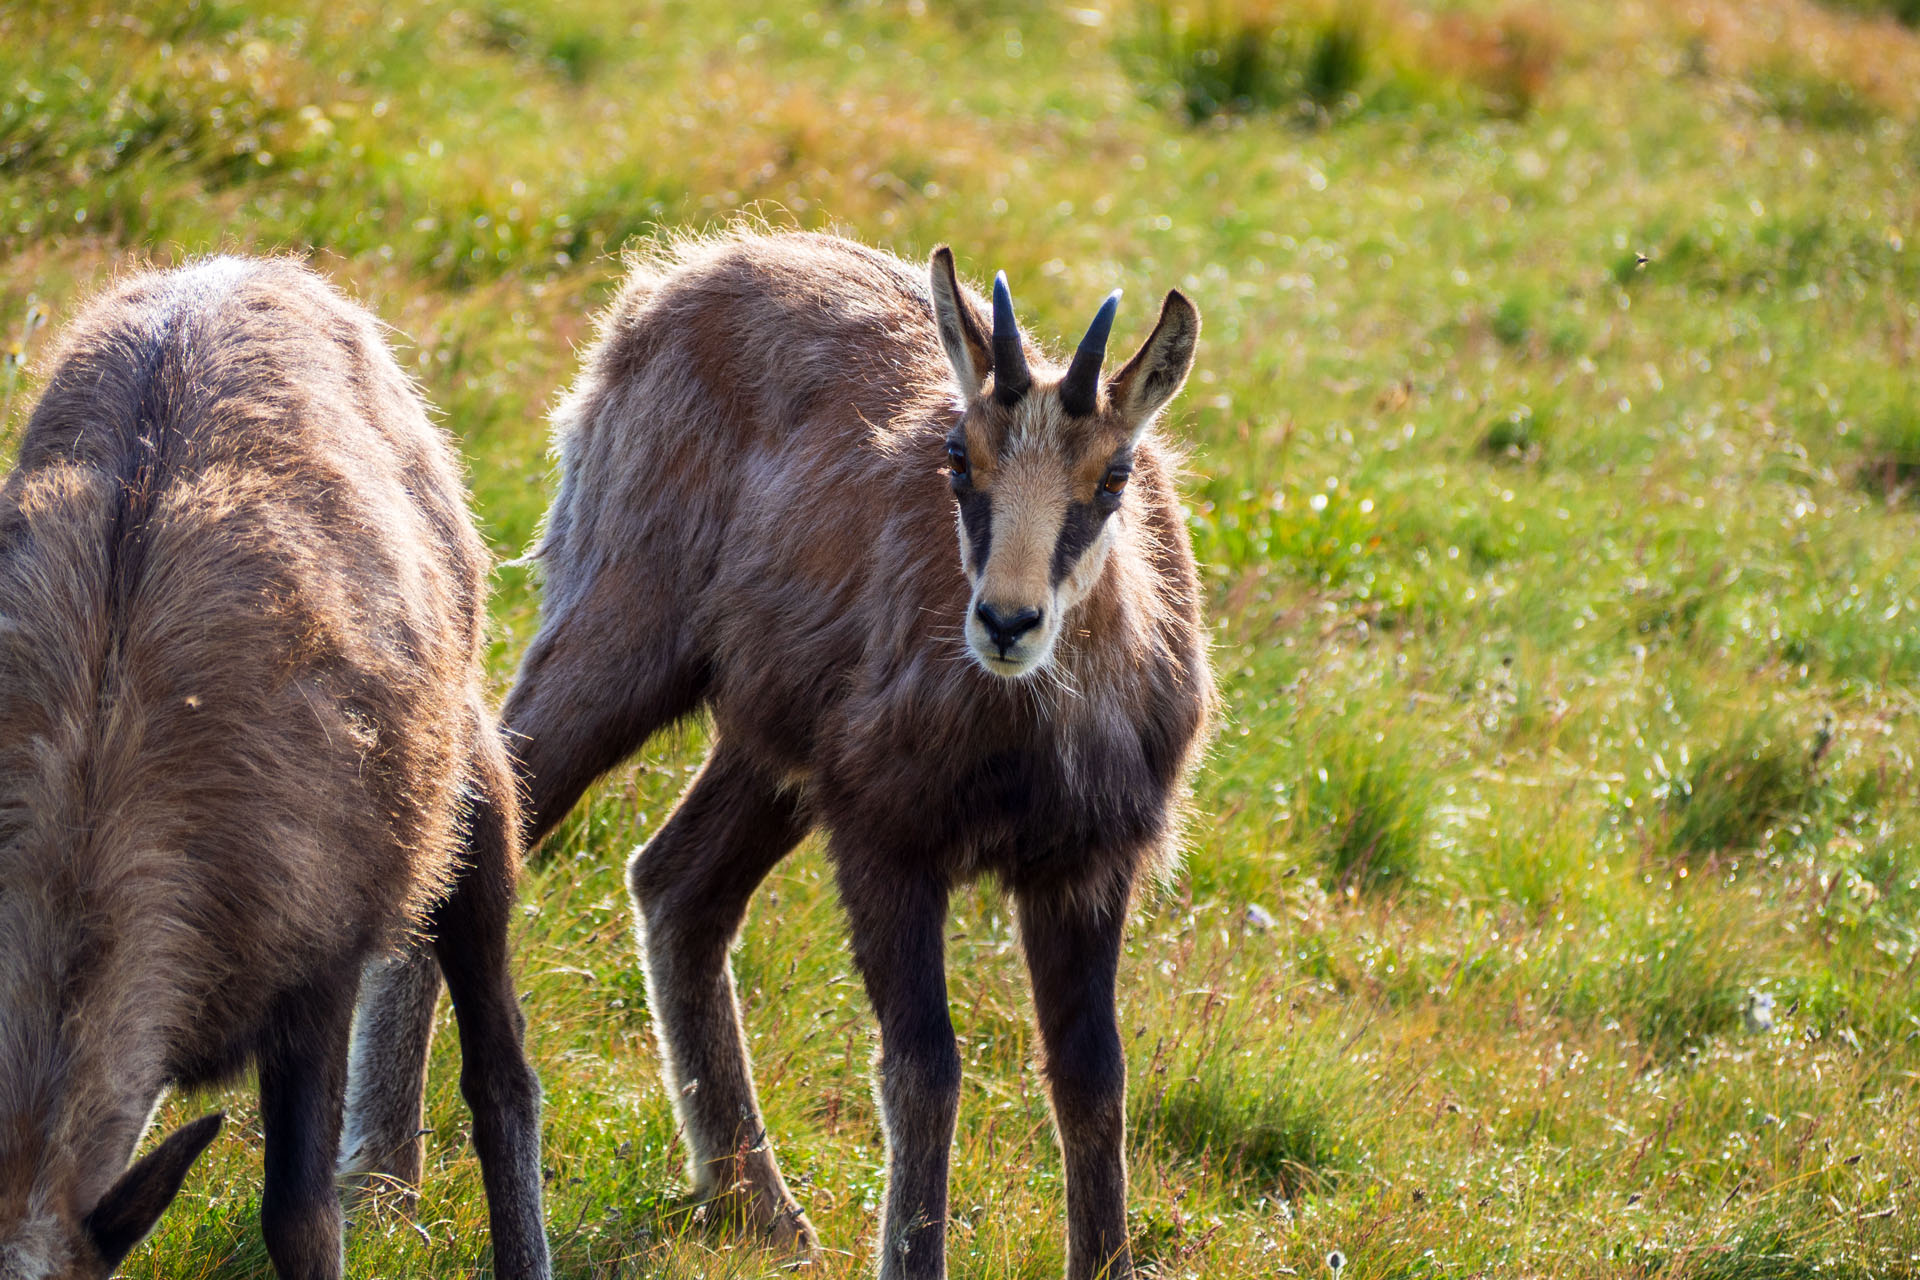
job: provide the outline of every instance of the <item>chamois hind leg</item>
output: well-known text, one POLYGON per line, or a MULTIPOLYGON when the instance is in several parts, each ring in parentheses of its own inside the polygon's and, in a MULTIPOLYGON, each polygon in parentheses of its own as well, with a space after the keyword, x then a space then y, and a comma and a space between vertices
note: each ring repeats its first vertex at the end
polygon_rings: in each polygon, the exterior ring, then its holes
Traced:
POLYGON ((782 1247, 812 1252, 818 1239, 780 1175, 757 1101, 727 953, 744 917, 750 897, 765 875, 804 835, 810 824, 799 803, 721 739, 663 828, 630 860, 628 873, 651 1010, 661 1048, 663 1076, 683 1128, 696 1193, 707 1199, 719 1197, 782 1247))
MULTIPOLYGON (((529 648, 502 714, 502 729, 525 802, 515 808, 523 848, 530 849, 568 812, 593 781, 639 747, 652 733, 695 709, 702 688, 694 667, 670 642, 641 651, 618 623, 644 616, 648 603, 638 585, 609 570, 574 608, 546 621, 529 648)), ((342 1173, 360 1182, 389 1181, 416 1188, 424 1162, 421 1106, 441 975, 432 948, 423 946, 370 966, 365 976, 352 1055, 342 1173)))
POLYGON ((265 1142, 265 1172, 260 1223, 270 1257, 280 1280, 338 1280, 343 1270, 343 1217, 334 1174, 339 1135, 348 1040, 356 984, 348 973, 283 996, 269 1017, 259 1052, 259 1094, 265 1142))
POLYGON ((603 571, 585 597, 557 617, 545 619, 526 653, 500 717, 523 789, 523 847, 530 851, 562 820, 594 781, 640 747, 654 733, 695 710, 704 691, 703 667, 675 632, 671 621, 684 613, 658 597, 659 588, 612 568, 603 571))
POLYGON ((1072 1280, 1123 1280, 1133 1274, 1126 1228, 1125 1104, 1126 1068, 1116 1015, 1115 979, 1129 895, 1124 885, 1102 896, 1020 894, 1018 904, 1021 938, 1029 970, 1055 1122, 1064 1158, 1068 1220, 1067 1276, 1072 1280))
POLYGON ((495 1275, 500 1280, 547 1280, 551 1273, 543 1222, 539 1083, 523 1052, 524 1026, 509 965, 509 922, 514 901, 518 815, 511 773, 502 746, 478 715, 463 846, 464 862, 449 896, 435 909, 430 922, 434 948, 451 997, 459 1029, 462 1061, 461 1088, 472 1114, 472 1133, 488 1203, 495 1275))
POLYGON ((854 957, 880 1025, 878 1089, 887 1148, 887 1183, 879 1236, 881 1280, 935 1280, 944 1276, 950 1152, 956 1123, 962 1067, 949 1014, 944 968, 944 930, 948 900, 948 885, 934 877, 892 864, 867 866, 836 847, 836 862, 854 957))
POLYGON ((433 1033, 435 1008, 442 986, 440 968, 431 944, 421 940, 408 946, 402 953, 372 962, 363 974, 359 1012, 355 1020, 349 1061, 346 1115, 340 1158, 340 1173, 367 1190, 386 1185, 401 1188, 410 1202, 417 1194, 424 1162, 423 1105, 427 1057, 433 1033))

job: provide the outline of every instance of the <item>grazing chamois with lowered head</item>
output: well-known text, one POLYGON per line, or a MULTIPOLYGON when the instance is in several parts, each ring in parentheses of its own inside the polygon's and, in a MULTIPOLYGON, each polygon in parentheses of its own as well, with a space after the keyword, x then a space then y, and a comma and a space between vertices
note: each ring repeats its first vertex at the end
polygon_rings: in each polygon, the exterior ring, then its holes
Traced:
POLYGON ((890 1159, 878 1265, 883 1278, 943 1275, 949 1157, 961 1077, 944 979, 943 924, 954 886, 990 874, 1015 896, 1067 1176, 1069 1275, 1127 1275, 1124 1066, 1113 995, 1124 921, 1137 883, 1169 862, 1187 781, 1213 700, 1196 572, 1155 419, 1189 372, 1200 322, 1193 305, 1172 292, 1141 351, 1110 377, 1101 368, 1117 299, 1109 299, 1064 372, 1023 343, 1003 279, 996 282, 991 322, 940 249, 927 276, 895 258, 831 236, 744 234, 684 242, 636 263, 556 420, 561 479, 539 550, 546 572, 543 616, 502 716, 529 795, 529 840, 547 833, 595 780, 661 728, 705 706, 714 720, 714 748, 671 817, 628 867, 653 1017, 698 1192, 725 1198, 782 1244, 810 1250, 816 1242, 766 1143, 726 955, 756 885, 815 826, 825 827, 856 960, 881 1026, 877 1081, 890 1159))
POLYGON ((490 1203, 497 1275, 541 1280, 549 1274, 541 1215, 537 1083, 525 1059, 506 946, 521 821, 512 769, 481 695, 486 558, 452 452, 368 315, 297 263, 221 258, 126 278, 89 306, 68 331, 0 494, 0 1276, 8 1280, 101 1280, 149 1232, 220 1125, 218 1114, 187 1125, 129 1164, 166 1089, 227 1081, 257 1063, 265 1171, 260 1223, 276 1272, 290 1280, 333 1280, 342 1270, 342 1214, 334 1179, 352 1020, 363 965, 427 929, 454 994, 462 1037, 463 1077, 490 1203))

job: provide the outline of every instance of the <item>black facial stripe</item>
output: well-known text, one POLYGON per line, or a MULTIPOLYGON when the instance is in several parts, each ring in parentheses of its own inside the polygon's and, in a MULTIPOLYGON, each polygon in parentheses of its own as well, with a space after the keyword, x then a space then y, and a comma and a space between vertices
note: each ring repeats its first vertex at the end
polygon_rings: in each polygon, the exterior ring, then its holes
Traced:
POLYGON ((991 539, 992 502, 989 494, 978 491, 971 491, 959 496, 959 509, 963 527, 972 553, 972 566, 975 573, 983 572, 987 562, 991 539))
POLYGON ((1052 584, 1057 587, 1071 571, 1076 563, 1098 536, 1109 514, 1090 502, 1075 501, 1069 504, 1065 520, 1054 549, 1050 570, 1052 584))

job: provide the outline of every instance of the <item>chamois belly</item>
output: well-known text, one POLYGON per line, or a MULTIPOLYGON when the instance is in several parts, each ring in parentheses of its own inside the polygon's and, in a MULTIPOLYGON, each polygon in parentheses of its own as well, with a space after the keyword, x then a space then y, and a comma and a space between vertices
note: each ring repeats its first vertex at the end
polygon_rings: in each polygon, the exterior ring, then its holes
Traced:
POLYGON ((284 969, 275 973, 226 971, 216 983, 195 990, 189 1000, 192 1010, 167 1046, 167 1081, 175 1087, 194 1088, 228 1085, 256 1062, 271 1015, 288 1004, 308 1001, 315 986, 356 982, 359 971, 379 949, 377 932, 365 921, 337 929, 336 936, 323 939, 278 938, 284 969))
POLYGON ((955 884, 989 874, 1014 891, 1071 891, 1083 883, 1108 880, 1117 872, 1128 876, 1152 859, 1165 834, 1168 794, 1164 781, 1153 776, 1137 737, 1089 734, 1067 747, 1046 731, 1021 740, 963 743, 879 732, 814 770, 812 788, 821 820, 833 833, 836 856, 870 858, 935 869, 955 884))
POLYGON ((956 816, 979 833, 970 847, 961 849, 972 874, 989 873, 1012 889, 1067 888, 1087 878, 1103 878, 1121 866, 1130 874, 1158 841, 1166 818, 1162 789, 1148 778, 1137 749, 1106 743, 1095 759, 1072 758, 1048 746, 995 752, 958 778, 952 801, 956 816))

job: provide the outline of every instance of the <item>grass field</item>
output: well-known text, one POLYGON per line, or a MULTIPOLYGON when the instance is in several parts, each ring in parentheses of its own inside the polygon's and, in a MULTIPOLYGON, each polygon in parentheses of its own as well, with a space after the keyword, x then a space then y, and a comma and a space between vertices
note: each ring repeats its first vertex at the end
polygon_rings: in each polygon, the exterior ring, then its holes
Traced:
MULTIPOLYGON (((118 265, 226 249, 301 252, 398 327, 404 355, 465 445, 479 514, 503 561, 526 548, 550 491, 543 418, 631 239, 736 218, 842 230, 916 259, 947 240, 976 281, 1005 268, 1031 330, 1071 338, 1110 287, 1128 288, 1116 347, 1138 343, 1160 290, 1187 289, 1207 318, 1198 370, 1166 428, 1191 444, 1190 529, 1206 571, 1224 704, 1181 874, 1140 915, 1123 961, 1137 1256, 1163 1277, 1284 1275, 1427 1276, 1775 1278, 1920 1276, 1920 781, 1920 36, 1899 0, 1495 3, 1090 0, 1079 10, 1017 0, 858 1, 771 10, 739 0, 411 0, 118 6, 28 0, 0 9, 0 345, 0 390, 17 428, 50 334, 118 265)), ((773 1260, 688 1212, 670 1109, 659 1085, 620 872, 700 759, 697 725, 612 776, 528 870, 519 942, 532 1045, 546 1087, 550 1230, 562 1276, 760 1276, 773 1260)), ((735 960, 772 1135, 831 1253, 821 1275, 867 1270, 884 1171, 868 1068, 875 1041, 821 853, 807 846, 761 892, 735 960)), ((953 1273, 988 1280, 1060 1273, 1063 1199, 1008 912, 988 888, 961 897, 951 931, 952 1002, 968 1071, 954 1171, 953 1273)), ((428 1181, 415 1219, 378 1203, 352 1229, 351 1275, 437 1278, 485 1271, 484 1213, 449 1034, 435 1051, 428 1181)), ((245 1087, 217 1100, 234 1120, 125 1275, 173 1280, 268 1274, 258 1234, 259 1126, 245 1087)), ((503 686, 532 627, 538 584, 511 565, 498 571, 494 671, 503 686)))

